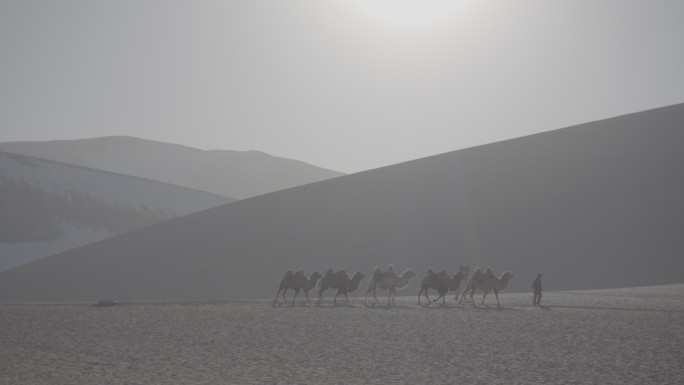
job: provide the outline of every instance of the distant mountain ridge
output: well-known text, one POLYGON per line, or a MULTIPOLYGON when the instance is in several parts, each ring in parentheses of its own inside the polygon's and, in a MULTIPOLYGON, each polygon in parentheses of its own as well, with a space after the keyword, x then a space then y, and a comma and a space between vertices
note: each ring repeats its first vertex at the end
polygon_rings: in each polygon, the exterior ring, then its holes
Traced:
POLYGON ((192 188, 238 199, 246 198, 344 175, 341 173, 321 168, 295 160, 275 157, 259 151, 247 151, 215 150, 205 151, 184 146, 125 136, 112 136, 75 140, 63 140, 44 142, 10 142, 0 143, 0 151, 22 154, 71 164, 149 179, 192 188))
MULTIPOLYGON (((682 282, 684 269, 684 172, 684 150, 684 104, 646 111, 411 161, 247 199, 155 225, 45 259, 0 274, 0 300, 131 300, 265 298, 274 296, 281 274, 288 269, 324 270, 330 267, 369 273, 374 265, 394 264, 395 270, 414 269, 418 276, 402 294, 415 296, 419 279, 429 267, 454 271, 461 262, 483 267, 491 265, 499 273, 511 269, 515 275, 508 290, 529 292, 532 279, 542 272, 545 290, 585 289, 649 285, 682 282)), ((366 280, 355 294, 363 296, 366 280)))
POLYGON ((0 271, 86 244, 194 212, 232 202, 231 198, 174 185, 26 156, 0 152, 0 249, 0 271))

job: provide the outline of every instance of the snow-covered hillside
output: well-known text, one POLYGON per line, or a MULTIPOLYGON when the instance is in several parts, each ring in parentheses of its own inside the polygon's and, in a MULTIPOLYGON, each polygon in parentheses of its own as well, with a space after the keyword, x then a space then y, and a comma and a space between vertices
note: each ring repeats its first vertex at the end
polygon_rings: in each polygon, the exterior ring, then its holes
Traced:
POLYGON ((149 225, 231 202, 231 198, 192 189, 149 180, 19 155, 0 152, 0 271, 47 256, 149 225))
POLYGON ((243 151, 221 150, 206 151, 179 145, 159 142, 131 137, 115 136, 76 140, 64 140, 44 142, 14 142, 0 143, 0 151, 32 156, 86 167, 129 175, 197 189, 238 199, 246 198, 344 175, 338 172, 321 168, 299 161, 277 157, 258 151, 243 151))

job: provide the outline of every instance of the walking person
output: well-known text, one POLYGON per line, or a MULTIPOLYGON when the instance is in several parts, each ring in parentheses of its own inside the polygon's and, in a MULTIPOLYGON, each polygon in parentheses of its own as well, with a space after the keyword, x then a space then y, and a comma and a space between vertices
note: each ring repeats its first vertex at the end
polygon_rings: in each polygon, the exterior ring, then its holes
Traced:
POLYGON ((536 279, 533 280, 532 286, 534 294, 533 297, 533 305, 538 306, 539 306, 542 296, 542 289, 541 274, 539 273, 536 279))

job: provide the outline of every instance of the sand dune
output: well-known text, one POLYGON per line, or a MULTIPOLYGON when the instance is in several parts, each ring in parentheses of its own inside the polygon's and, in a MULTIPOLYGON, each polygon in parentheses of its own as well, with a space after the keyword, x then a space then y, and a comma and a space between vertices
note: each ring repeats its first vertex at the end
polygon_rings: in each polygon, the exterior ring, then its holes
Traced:
MULTIPOLYGON (((461 262, 476 266, 493 266, 498 273, 511 269, 515 275, 508 290, 528 290, 533 277, 542 271, 546 290, 589 289, 679 283, 684 266, 684 238, 680 232, 684 225, 684 150, 684 105, 676 105, 421 159, 247 199, 136 231, 0 274, 0 300, 96 300, 107 298, 118 300, 268 298, 274 296, 281 273, 289 269, 345 268, 350 274, 358 269, 369 275, 373 266, 393 263, 399 272, 411 267, 420 277, 428 267, 453 271, 461 262)), ((417 292, 417 278, 408 290, 417 292)))
POLYGON ((339 176, 343 174, 291 159, 281 158, 257 151, 243 151, 219 150, 205 151, 185 146, 125 136, 113 136, 74 140, 63 140, 43 142, 10 142, 0 143, 0 150, 20 154, 28 155, 81 166, 119 173, 196 189, 239 199, 263 194, 339 176))

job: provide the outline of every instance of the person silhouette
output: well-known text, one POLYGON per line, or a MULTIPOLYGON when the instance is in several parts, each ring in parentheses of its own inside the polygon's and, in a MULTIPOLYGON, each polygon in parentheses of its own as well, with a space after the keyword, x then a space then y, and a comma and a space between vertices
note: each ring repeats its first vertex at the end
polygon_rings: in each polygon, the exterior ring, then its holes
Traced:
POLYGON ((542 296, 542 289, 541 274, 539 273, 536 279, 533 280, 532 286, 534 294, 533 295, 533 305, 538 306, 540 305, 540 303, 542 296))

